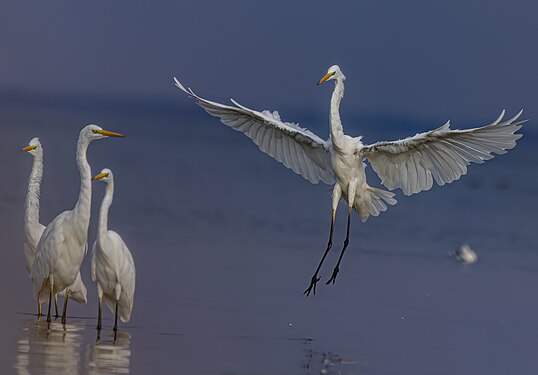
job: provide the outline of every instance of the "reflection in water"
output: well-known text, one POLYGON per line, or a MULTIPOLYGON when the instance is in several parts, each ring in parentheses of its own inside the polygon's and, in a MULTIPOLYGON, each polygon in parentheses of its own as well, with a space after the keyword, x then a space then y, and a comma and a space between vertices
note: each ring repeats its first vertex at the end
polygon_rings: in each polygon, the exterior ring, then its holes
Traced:
POLYGON ((131 336, 128 332, 118 331, 115 343, 113 332, 103 334, 99 343, 94 343, 95 338, 93 329, 88 332, 84 332, 85 328, 83 322, 71 321, 66 326, 54 321, 49 324, 43 320, 38 321, 33 318, 22 321, 21 336, 17 342, 17 353, 14 367, 18 375, 41 374, 77 374, 81 373, 98 374, 128 374, 130 370, 130 361, 131 353, 130 348, 131 336), (85 334, 93 343, 86 346, 86 356, 83 355, 85 334))
POLYGON ((131 337, 130 332, 118 331, 115 339, 112 332, 109 333, 109 337, 104 339, 102 336, 97 344, 88 345, 87 353, 87 366, 89 374, 114 373, 121 374, 128 374, 130 371, 130 359, 131 355, 130 346, 131 337))
POLYGON ((17 343, 17 354, 15 366, 18 374, 29 374, 33 373, 48 374, 78 374, 80 361, 80 349, 82 337, 82 332, 84 328, 82 324, 74 321, 65 326, 59 323, 54 322, 48 323, 44 320, 38 321, 34 319, 22 320, 22 328, 21 337, 17 343))
POLYGON ((302 366, 306 374, 319 374, 336 375, 349 374, 347 375, 357 374, 356 370, 357 370, 356 366, 352 366, 358 364, 365 365, 367 362, 360 363, 356 361, 343 359, 338 353, 332 352, 325 352, 321 353, 314 351, 312 347, 313 339, 305 339, 303 343, 304 345, 305 360, 302 366))

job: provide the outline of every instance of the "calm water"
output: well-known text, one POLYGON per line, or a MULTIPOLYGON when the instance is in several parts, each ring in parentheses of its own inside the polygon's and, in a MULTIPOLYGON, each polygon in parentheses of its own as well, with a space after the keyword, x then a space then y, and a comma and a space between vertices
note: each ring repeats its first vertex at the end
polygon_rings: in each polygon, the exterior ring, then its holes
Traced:
MULTIPOLYGON (((462 181, 408 198, 398 193, 399 204, 363 226, 354 216, 351 242, 335 286, 318 285, 318 295, 305 298, 302 294, 325 247, 330 215, 330 187, 312 186, 259 152, 246 138, 196 111, 178 111, 166 114, 127 110, 115 112, 96 108, 64 110, 10 103, 0 107, 0 171, 0 230, 3 247, 0 278, 2 284, 0 364, 3 373, 29 374, 174 373, 207 374, 478 374, 534 373, 538 365, 538 338, 536 286, 538 282, 536 221, 538 182, 536 171, 538 135, 530 124, 520 145, 507 155, 480 166, 472 166, 462 181), (107 166, 115 172, 116 190, 108 225, 122 235, 132 251, 137 267, 137 288, 132 321, 122 325, 115 345, 111 333, 113 315, 105 309, 105 329, 96 343, 97 298, 86 258, 81 273, 89 292, 87 305, 70 304, 68 325, 35 320, 30 281, 23 266, 22 245, 23 207, 31 159, 18 151, 34 136, 40 136, 45 152, 45 173, 42 188, 41 221, 46 224, 60 212, 74 206, 78 190, 78 176, 74 160, 75 142, 79 129, 90 121, 127 135, 127 139, 108 139, 92 143, 88 155, 94 173, 107 166), (459 265, 446 255, 465 241, 478 251, 479 263, 471 266, 459 265)), ((367 128, 371 140, 400 137, 429 127, 420 123, 413 128, 367 128)), ((321 278, 329 278, 345 233, 345 210, 341 210, 336 227, 336 251, 326 262, 321 278)), ((98 207, 104 191, 104 184, 95 184, 93 194, 94 213, 88 239, 93 243, 98 207)), ((312 129, 325 136, 324 122, 312 129)), ((361 134, 360 127, 350 128, 349 133, 361 134)))

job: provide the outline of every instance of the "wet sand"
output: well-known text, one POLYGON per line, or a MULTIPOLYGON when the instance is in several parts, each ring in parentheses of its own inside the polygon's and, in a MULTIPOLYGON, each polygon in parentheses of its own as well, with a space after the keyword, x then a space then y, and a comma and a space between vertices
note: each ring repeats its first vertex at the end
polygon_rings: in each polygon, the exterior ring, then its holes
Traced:
MULTIPOLYGON (((0 224, 3 248, 0 278, 2 285, 0 360, 1 373, 85 373, 298 374, 478 374, 534 373, 536 367, 537 327, 538 240, 534 215, 537 210, 538 177, 536 173, 538 134, 530 125, 524 130, 525 136, 516 149, 481 166, 470 166, 468 174, 458 182, 407 198, 398 192, 399 204, 364 225, 354 216, 351 241, 335 285, 318 284, 318 294, 306 298, 302 295, 325 247, 330 217, 330 187, 312 185, 259 152, 249 140, 189 106, 167 112, 115 111, 89 107, 50 108, 22 103, 8 103, 0 106, 0 171, 0 224), (77 133, 89 121, 128 135, 124 140, 102 140, 91 144, 88 154, 93 173, 110 166, 116 176, 116 190, 108 225, 121 234, 132 251, 137 267, 137 286, 132 321, 121 325, 117 344, 112 346, 113 315, 106 309, 102 340, 96 344, 97 297, 86 257, 81 273, 88 290, 88 305, 70 304, 68 325, 35 321, 30 279, 24 269, 22 250, 23 209, 31 158, 17 151, 33 137, 39 135, 45 149, 45 170, 42 188, 41 221, 46 224, 60 212, 74 206, 79 185, 74 156, 77 133), (479 262, 468 266, 456 263, 447 254, 466 241, 478 252, 479 262)), ((341 207, 336 225, 334 250, 322 270, 322 281, 329 278, 345 234, 345 211, 341 207)), ((418 122, 416 128, 367 130, 371 141, 396 138, 429 127, 418 122)), ((98 208, 104 192, 103 184, 95 184, 89 242, 94 241, 98 208)), ((308 127, 322 135, 327 134, 324 118, 317 127, 308 127)), ((351 134, 362 134, 360 127, 348 127, 351 134)))

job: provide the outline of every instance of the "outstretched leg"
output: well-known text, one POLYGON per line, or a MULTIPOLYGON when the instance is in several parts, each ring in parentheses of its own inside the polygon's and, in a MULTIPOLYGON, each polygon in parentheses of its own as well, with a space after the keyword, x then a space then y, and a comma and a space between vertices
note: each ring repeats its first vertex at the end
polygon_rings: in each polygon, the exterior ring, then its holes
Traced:
POLYGON ((56 292, 54 295, 55 314, 55 318, 56 320, 59 316, 58 311, 58 297, 56 292))
POLYGON ((66 324, 66 320, 67 306, 69 298, 69 287, 67 287, 65 291, 64 303, 62 319, 62 324, 66 324))
POLYGON ((39 321, 42 315, 42 304, 38 302, 38 311, 37 318, 39 321))
POLYGON ((331 278, 326 282, 327 285, 331 283, 331 282, 334 284, 337 275, 339 271, 339 266, 345 251, 349 244, 349 243, 350 221, 352 212, 352 208, 349 208, 348 212, 347 229, 346 239, 345 239, 343 248, 340 255, 336 266, 333 271, 331 278))
POLYGON ((349 203, 348 212, 347 227, 346 236, 343 248, 340 255, 336 266, 333 271, 331 278, 326 282, 327 285, 335 282, 337 275, 339 271, 339 266, 345 252, 349 244, 350 222, 354 203, 357 186, 357 181, 352 181, 348 187, 348 205, 349 203))
POLYGON ((328 242, 327 247, 317 268, 311 280, 310 286, 303 292, 307 297, 313 290, 314 296, 316 291, 316 284, 320 279, 318 274, 325 259, 328 253, 332 246, 332 241, 336 211, 341 195, 341 191, 340 187, 337 183, 334 187, 333 192, 332 211, 331 226, 329 238, 328 242))

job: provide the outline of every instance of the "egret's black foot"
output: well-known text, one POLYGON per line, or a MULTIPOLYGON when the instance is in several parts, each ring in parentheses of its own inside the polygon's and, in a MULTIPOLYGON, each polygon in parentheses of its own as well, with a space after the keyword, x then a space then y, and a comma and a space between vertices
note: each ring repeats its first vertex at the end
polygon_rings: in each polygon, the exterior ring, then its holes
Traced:
POLYGON ((61 322, 64 326, 66 323, 66 317, 64 316, 63 317, 62 315, 61 322))
POLYGON ((339 267, 335 267, 333 271, 333 273, 331 277, 326 283, 326 285, 328 285, 332 282, 334 284, 338 273, 339 271, 339 267))
POLYGON ((317 274, 312 277, 310 285, 304 292, 303 295, 304 293, 307 297, 313 291, 314 296, 316 292, 316 285, 317 283, 320 279, 320 277, 317 277, 317 274))
POLYGON ((47 322, 50 323, 51 321, 51 317, 49 316, 47 316, 47 322))

